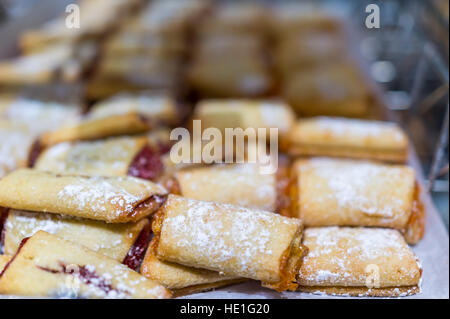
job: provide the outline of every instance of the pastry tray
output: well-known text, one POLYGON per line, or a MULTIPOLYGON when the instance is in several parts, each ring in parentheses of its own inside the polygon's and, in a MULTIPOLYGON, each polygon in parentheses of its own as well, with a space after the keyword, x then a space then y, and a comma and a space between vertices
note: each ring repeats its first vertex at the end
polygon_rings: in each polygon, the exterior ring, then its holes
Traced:
MULTIPOLYGON (((422 191, 421 198, 426 211, 426 219, 425 234, 422 240, 412 248, 421 261, 423 272, 421 284, 421 293, 411 296, 398 298, 412 299, 423 298, 449 298, 449 237, 448 233, 427 189, 422 169, 416 153, 411 144, 410 149, 409 164, 415 169, 418 181, 422 191)), ((348 297, 298 292, 284 292, 280 293, 263 287, 258 282, 251 281, 200 293, 179 297, 185 299, 301 299, 324 298, 362 298, 360 297, 348 297)), ((0 28, 0 39, 6 31, 8 35, 0 46, 0 58, 10 55, 11 51, 18 36, 24 29, 32 26, 20 24, 23 19, 17 19, 0 28)), ((370 91, 373 93, 374 102, 383 113, 382 117, 395 121, 394 115, 388 112, 384 98, 384 94, 368 75, 367 68, 358 56, 356 60, 366 76, 370 91)), ((17 298, 19 296, 0 295, 0 299, 17 298)), ((33 20, 43 21, 42 17, 33 20)))

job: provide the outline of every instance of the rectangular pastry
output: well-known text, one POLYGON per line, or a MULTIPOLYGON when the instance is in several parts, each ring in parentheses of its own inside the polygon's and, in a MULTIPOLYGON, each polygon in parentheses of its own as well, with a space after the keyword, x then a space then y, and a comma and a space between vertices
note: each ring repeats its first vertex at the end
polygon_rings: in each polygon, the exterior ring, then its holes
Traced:
POLYGON ((389 229, 367 228, 354 228, 324 227, 306 229, 303 242, 309 249, 309 253, 305 258, 299 273, 298 279, 300 291, 338 295, 390 297, 413 295, 420 292, 420 283, 422 270, 417 258, 408 246, 398 231, 389 229))
POLYGON ((43 231, 39 231, 31 237, 24 240, 16 254, 0 274, 0 293, 13 295, 30 296, 104 298, 170 298, 171 294, 167 289, 110 258, 97 253, 83 246, 67 241, 43 231))
POLYGON ((40 136, 39 142, 42 147, 47 147, 58 143, 82 140, 92 140, 122 135, 141 133, 153 128, 151 121, 148 121, 143 117, 136 113, 130 113, 123 115, 113 115, 102 118, 86 118, 75 124, 65 126, 53 131, 46 132, 40 136))
POLYGON ((23 123, 18 123, 0 119, 0 178, 12 171, 16 169, 27 165, 30 154, 36 135, 35 133, 31 131, 27 125, 23 123))
POLYGON ((175 101, 170 98, 161 96, 154 96, 144 93, 139 94, 123 94, 117 95, 93 105, 90 111, 84 119, 78 123, 66 126, 54 131, 48 132, 42 135, 40 141, 43 146, 49 146, 61 142, 79 140, 90 140, 103 138, 113 136, 140 133, 159 126, 176 124, 179 114, 175 101))
POLYGON ((163 96, 156 96, 144 93, 139 94, 119 94, 95 104, 90 108, 88 115, 89 119, 99 118, 103 118, 114 115, 125 115, 131 113, 137 113, 142 116, 159 122, 167 125, 176 124, 178 114, 177 109, 176 102, 171 98, 163 96))
POLYGON ((203 100, 196 106, 194 118, 201 120, 202 128, 214 127, 223 131, 227 128, 241 128, 244 130, 247 128, 277 128, 281 137, 288 133, 295 121, 295 115, 290 107, 286 104, 280 101, 241 99, 226 99, 222 100, 203 100))
POLYGON ((0 119, 26 124, 30 130, 37 133, 59 128, 60 126, 74 122, 79 119, 81 112, 81 107, 74 103, 61 103, 49 100, 42 100, 23 96, 4 94, 0 94, 0 119))
POLYGON ((200 200, 234 204, 250 208, 256 208, 279 213, 283 215, 290 215, 289 189, 290 185, 290 179, 287 165, 280 163, 277 173, 273 174, 262 174, 259 170, 259 165, 247 163, 245 164, 219 165, 182 170, 174 173, 175 182, 178 193, 185 197, 200 200))
MULTIPOLYGON (((2 241, 3 247, 3 252, 8 255, 14 255, 19 247, 23 239, 29 237, 42 230, 64 239, 84 246, 88 248, 118 261, 123 262, 132 258, 136 261, 142 260, 143 254, 141 251, 141 256, 136 255, 128 257, 128 254, 136 253, 138 249, 145 251, 148 242, 142 247, 137 247, 140 243, 138 237, 146 237, 148 241, 150 234, 150 224, 147 218, 134 223, 110 224, 99 221, 84 219, 72 218, 55 214, 50 214, 35 212, 13 210, 9 210, 4 226, 2 241)), ((139 265, 128 263, 127 265, 134 270, 139 265)))
POLYGON ((402 232, 409 243, 416 243, 422 238, 424 231, 424 210, 419 198, 419 190, 414 171, 411 167, 396 165, 384 165, 375 163, 360 161, 323 158, 313 158, 311 159, 300 159, 294 165, 294 170, 297 177, 297 210, 296 217, 301 218, 307 227, 328 226, 371 226, 393 228, 402 232))
POLYGON ((160 260, 156 256, 153 248, 149 247, 141 266, 140 273, 144 276, 159 283, 170 290, 175 296, 179 296, 189 294, 196 293, 245 281, 245 279, 217 272, 204 269, 190 267, 170 262, 160 260))
POLYGON ((110 223, 123 223, 137 221, 154 213, 163 202, 167 193, 162 186, 145 180, 132 177, 103 177, 99 176, 91 177, 78 175, 64 175, 29 169, 19 169, 0 180, 0 206, 21 210, 53 213, 103 221, 110 223))
POLYGON ((302 116, 332 116, 361 117, 368 116, 369 108, 371 102, 368 88, 362 75, 360 74, 355 65, 347 63, 335 63, 306 69, 290 74, 283 82, 282 94, 287 101, 297 113, 302 116))
POLYGON ((189 267, 202 268, 223 273, 228 275, 253 279, 261 281, 264 286, 280 291, 296 289, 295 279, 306 248, 300 244, 302 233, 302 224, 300 220, 289 218, 265 211, 224 204, 188 199, 174 195, 169 195, 166 202, 155 216, 152 226, 154 237, 152 243, 157 258, 162 260, 181 264, 189 267))
POLYGON ((168 144, 150 145, 148 137, 144 136, 138 137, 121 137, 102 140, 81 142, 66 142, 57 144, 42 151, 36 161, 34 168, 55 173, 109 176, 132 176, 150 180, 154 180, 162 175, 164 171, 164 165, 162 157, 170 148, 168 144))
POLYGON ((408 138, 401 128, 394 123, 389 122, 373 121, 340 118, 319 117, 308 119, 301 119, 292 129, 289 134, 289 151, 291 155, 312 156, 325 156, 372 159, 393 162, 405 162, 408 155, 408 138))

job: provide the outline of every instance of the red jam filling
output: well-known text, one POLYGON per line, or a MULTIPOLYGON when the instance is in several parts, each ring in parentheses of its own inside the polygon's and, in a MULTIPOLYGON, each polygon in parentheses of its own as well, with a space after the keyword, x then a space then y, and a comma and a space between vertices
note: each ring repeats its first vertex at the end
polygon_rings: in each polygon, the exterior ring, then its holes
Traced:
POLYGON ((40 266, 36 267, 40 269, 54 274, 58 273, 69 274, 73 275, 79 278, 84 284, 88 285, 93 286, 101 290, 107 294, 113 291, 124 294, 129 294, 129 292, 127 291, 114 288, 113 287, 110 281, 96 273, 94 270, 89 269, 89 267, 82 265, 77 265, 77 271, 71 267, 70 268, 65 264, 60 262, 60 269, 53 269, 40 266))
POLYGON ((35 164, 39 156, 43 149, 41 144, 39 140, 36 140, 31 147, 28 159, 28 167, 33 167, 35 164))
POLYGON ((128 171, 128 175, 149 180, 153 180, 162 174, 164 166, 161 160, 161 153, 151 149, 149 146, 145 146, 136 156, 130 166, 128 171))
POLYGON ((10 265, 15 259, 19 253, 30 237, 27 237, 22 240, 16 253, 6 265, 3 269, 0 274, 0 279, 6 271, 10 265))
POLYGON ((145 254, 145 252, 150 240, 152 232, 151 231, 151 225, 149 222, 141 231, 138 237, 128 252, 124 259, 122 263, 131 269, 136 271, 141 264, 145 254))

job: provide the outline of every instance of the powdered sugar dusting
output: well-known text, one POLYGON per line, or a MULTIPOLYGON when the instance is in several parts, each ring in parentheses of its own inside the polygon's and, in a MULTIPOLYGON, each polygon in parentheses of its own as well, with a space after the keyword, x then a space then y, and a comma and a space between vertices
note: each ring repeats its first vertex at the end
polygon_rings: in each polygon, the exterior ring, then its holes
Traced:
POLYGON ((385 286, 412 285, 417 284, 420 276, 415 257, 398 231, 389 229, 323 227, 325 228, 306 228, 304 243, 310 250, 305 258, 300 273, 300 280, 303 285, 320 285, 365 286, 367 277, 366 266, 376 264, 380 273, 380 283, 385 286))

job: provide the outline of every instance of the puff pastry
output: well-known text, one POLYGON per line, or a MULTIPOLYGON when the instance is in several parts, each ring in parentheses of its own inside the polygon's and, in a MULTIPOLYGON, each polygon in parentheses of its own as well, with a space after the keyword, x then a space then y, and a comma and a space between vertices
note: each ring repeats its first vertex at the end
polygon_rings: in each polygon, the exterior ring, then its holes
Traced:
POLYGON ((8 265, 4 268, 0 276, 0 293, 25 296, 74 297, 97 298, 170 298, 171 294, 168 290, 155 282, 149 280, 116 261, 88 249, 83 246, 67 241, 43 231, 39 231, 31 237, 23 241, 19 250, 8 265))
POLYGON ((416 243, 424 234, 424 213, 419 198, 419 192, 414 171, 411 167, 396 165, 383 165, 375 163, 361 161, 320 158, 298 160, 293 166, 297 176, 297 185, 298 193, 297 198, 298 206, 296 216, 302 219, 306 226, 314 227, 319 226, 370 226, 394 228, 406 234, 412 228, 407 238, 410 243, 416 243))
POLYGON ((202 268, 235 276, 253 279, 262 281, 264 286, 272 288, 279 291, 296 289, 295 277, 300 266, 306 248, 301 245, 302 227, 301 221, 297 219, 292 219, 265 211, 245 208, 228 204, 222 204, 188 199, 174 195, 169 195, 167 200, 158 213, 152 225, 154 236, 153 242, 156 258, 196 268, 202 268))
POLYGON ((93 177, 70 175, 63 175, 29 169, 22 169, 14 172, 0 180, 0 206, 23 210, 54 213, 104 221, 110 223, 122 223, 136 221, 155 212, 163 202, 167 191, 161 186, 148 181, 132 177, 93 177))
POLYGON ((273 101, 237 99, 223 100, 205 100, 200 102, 196 107, 194 117, 198 119, 202 120, 202 128, 213 127, 223 130, 226 128, 241 128, 245 130, 247 128, 278 128, 280 136, 282 136, 288 133, 294 123, 295 116, 292 110, 287 104, 277 101, 273 101))
POLYGON ((120 262, 124 261, 128 253, 136 241, 141 232, 149 226, 149 221, 144 219, 136 223, 113 224, 109 224, 99 221, 71 218, 54 214, 49 214, 34 212, 10 210, 7 217, 4 228, 3 245, 4 253, 8 255, 14 255, 23 239, 31 236, 41 230, 81 245, 116 260, 120 262))
POLYGON ((290 74, 283 82, 282 94, 298 115, 305 116, 330 116, 363 117, 368 115, 370 103, 371 103, 368 89, 362 76, 353 64, 345 63, 336 63, 328 65, 306 69, 290 74))
POLYGON ((289 134, 289 152, 293 155, 324 156, 374 159, 394 162, 405 162, 408 155, 408 139, 404 132, 396 124, 388 122, 372 121, 338 118, 318 117, 309 119, 302 119, 294 126, 289 134))
POLYGON ((274 174, 261 174, 257 164, 246 163, 247 164, 220 165, 196 168, 175 172, 174 176, 178 184, 179 191, 182 196, 193 199, 223 203, 228 203, 251 208, 257 208, 269 211, 278 212, 283 212, 289 210, 285 202, 281 201, 279 198, 288 192, 289 181, 285 181, 288 177, 284 167, 279 167, 280 173, 274 174))
POLYGON ((398 231, 389 229, 367 228, 353 228, 326 227, 322 228, 309 228, 305 230, 304 243, 309 249, 309 253, 305 258, 298 277, 299 290, 315 293, 321 293, 356 296, 403 296, 415 294, 421 291, 419 286, 422 272, 421 267, 417 258, 410 249, 398 231))
POLYGON ((234 276, 222 274, 217 272, 198 268, 189 267, 174 263, 160 260, 156 257, 153 248, 149 247, 141 266, 140 273, 144 276, 159 283, 173 292, 174 296, 178 296, 182 295, 195 293, 208 290, 244 281, 245 279, 234 276))

